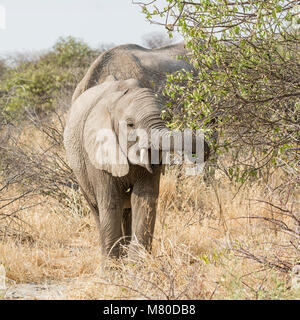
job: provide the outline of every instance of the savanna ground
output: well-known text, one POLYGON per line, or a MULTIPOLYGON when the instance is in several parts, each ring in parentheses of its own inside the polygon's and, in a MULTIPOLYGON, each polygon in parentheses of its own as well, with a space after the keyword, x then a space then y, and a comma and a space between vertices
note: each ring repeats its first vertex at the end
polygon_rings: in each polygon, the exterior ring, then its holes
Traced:
MULTIPOLYGON (((282 180, 279 173, 271 177, 267 185, 257 181, 243 186, 231 182, 219 172, 210 181, 204 182, 203 176, 186 176, 181 174, 178 168, 172 167, 162 176, 152 254, 140 250, 137 261, 131 261, 126 258, 108 261, 106 268, 101 268, 101 259, 97 229, 93 217, 79 192, 66 187, 66 197, 67 205, 46 196, 37 195, 25 200, 21 198, 8 205, 10 213, 21 210, 10 218, 1 218, 0 223, 1 236, 0 247, 0 261, 5 266, 8 291, 2 293, 2 298, 28 299, 220 299, 300 299, 299 291, 291 290, 291 274, 288 263, 296 263, 297 255, 289 245, 293 235, 284 233, 263 218, 290 223, 288 215, 282 217, 282 211, 267 203, 272 195, 271 191, 282 180)), ((32 147, 45 143, 43 136, 32 128, 28 128, 21 138, 31 142, 32 147)), ((290 210, 297 196, 296 193, 285 200, 285 209, 290 210)), ((15 190, 8 188, 4 197, 8 203, 15 190)))

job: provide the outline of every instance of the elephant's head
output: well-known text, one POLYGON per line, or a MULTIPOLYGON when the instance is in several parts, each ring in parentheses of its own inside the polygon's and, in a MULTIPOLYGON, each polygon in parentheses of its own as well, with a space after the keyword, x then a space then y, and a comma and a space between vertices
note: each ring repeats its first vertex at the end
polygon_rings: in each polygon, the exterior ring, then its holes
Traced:
MULTIPOLYGON (((108 171, 115 176, 125 176, 129 171, 129 165, 132 164, 144 167, 151 173, 153 173, 161 158, 161 152, 167 148, 169 152, 176 151, 177 145, 173 142, 177 139, 169 139, 170 143, 166 148, 162 142, 164 138, 174 135, 166 126, 164 122, 161 118, 161 103, 150 89, 140 87, 137 81, 132 79, 123 81, 116 81, 111 78, 106 81, 107 89, 95 103, 88 115, 85 124, 83 136, 85 149, 91 162, 96 168, 108 171)), ((193 152, 195 152, 196 144, 192 138, 193 152)), ((206 152, 207 154, 208 148, 206 143, 206 152)))

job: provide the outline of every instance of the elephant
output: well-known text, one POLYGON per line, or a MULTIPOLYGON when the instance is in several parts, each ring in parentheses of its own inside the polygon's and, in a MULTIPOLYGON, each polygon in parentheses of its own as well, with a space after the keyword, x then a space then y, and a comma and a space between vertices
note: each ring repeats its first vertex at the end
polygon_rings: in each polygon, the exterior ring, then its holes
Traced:
MULTIPOLYGON (((107 77, 111 75, 118 80, 124 80, 132 78, 138 80, 143 87, 150 88, 166 103, 167 99, 161 94, 166 82, 166 73, 170 74, 183 69, 192 73, 196 72, 191 63, 188 62, 188 58, 191 53, 183 41, 179 43, 155 49, 147 49, 134 44, 121 45, 111 49, 101 54, 92 64, 83 78, 75 89, 72 99, 72 103, 86 90, 96 85, 104 82, 107 77), (176 59, 179 55, 183 59, 176 59)), ((217 153, 212 150, 210 160, 206 164, 204 170, 204 180, 209 184, 214 174, 214 168, 216 165, 217 153)), ((213 127, 216 127, 217 119, 212 119, 209 126, 213 128, 209 143, 212 145, 217 144, 218 138, 218 131, 213 127)))
MULTIPOLYGON (((173 72, 182 68, 190 68, 186 62, 176 60, 176 54, 183 54, 185 50, 182 44, 154 50, 150 50, 134 45, 119 46, 102 54, 92 65, 75 90, 67 119, 63 138, 68 162, 74 173, 83 194, 95 218, 100 235, 100 246, 102 255, 119 258, 125 245, 133 246, 136 242, 151 251, 159 189, 160 177, 163 166, 161 160, 161 154, 164 149, 162 142, 162 137, 168 137, 172 134, 161 117, 161 112, 164 102, 155 92, 159 92, 165 81, 165 72, 173 72), (137 160, 133 162, 129 156, 133 142, 128 142, 125 146, 121 142, 128 139, 129 134, 138 130, 143 130, 148 133, 155 130, 155 137, 146 141, 147 146, 140 147, 136 150, 137 160), (103 138, 102 130, 111 132, 112 144, 103 138), (151 156, 156 152, 159 156, 158 163, 152 163, 151 156), (120 127, 122 122, 126 124, 125 129, 120 127), (112 161, 117 159, 122 161, 112 161)), ((204 140, 204 161, 209 157, 209 146, 204 140)), ((175 139, 170 141, 170 151, 176 151, 175 139)), ((197 147, 193 137, 192 142, 193 153, 197 147)))
MULTIPOLYGON (((171 133, 160 116, 161 102, 149 88, 143 88, 136 79, 121 80, 117 81, 111 75, 102 84, 92 87, 79 96, 72 105, 69 113, 64 132, 64 144, 68 161, 77 179, 83 193, 95 217, 100 233, 101 253, 107 256, 120 257, 122 244, 128 244, 133 237, 150 252, 154 228, 161 168, 162 164, 151 164, 151 160, 132 163, 126 158, 127 150, 122 149, 120 142, 123 134, 119 129, 121 121, 126 121, 128 133, 132 130, 143 129, 148 132, 154 128, 160 137, 171 133), (118 154, 123 156, 124 163, 116 163, 111 160, 112 146, 101 142, 98 132, 103 129, 111 130, 116 138, 118 154), (100 159, 105 156, 110 161, 103 163, 100 159)), ((157 150, 163 150, 159 139, 152 139, 149 145, 158 140, 157 145, 151 146, 157 150)), ((170 150, 175 152, 175 144, 171 141, 170 150)), ((142 151, 138 149, 139 157, 142 151)), ((150 148, 149 153, 147 159, 150 159, 150 148)), ((205 150, 208 154, 207 144, 205 150)))

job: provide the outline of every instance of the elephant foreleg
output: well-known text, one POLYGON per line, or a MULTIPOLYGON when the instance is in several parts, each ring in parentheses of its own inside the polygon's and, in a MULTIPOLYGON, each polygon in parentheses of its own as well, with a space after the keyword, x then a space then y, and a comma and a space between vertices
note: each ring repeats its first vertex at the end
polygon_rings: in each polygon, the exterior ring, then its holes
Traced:
POLYGON ((107 206, 103 206, 99 207, 99 222, 100 242, 102 254, 107 255, 118 258, 120 255, 121 244, 124 245, 124 238, 122 232, 122 213, 123 209, 121 205, 114 203, 115 204, 111 204, 107 206))
POLYGON ((149 176, 135 184, 133 190, 131 197, 132 215, 132 239, 137 241, 138 243, 142 245, 149 251, 151 251, 154 228, 155 224, 157 201, 159 189, 159 174, 155 176, 149 176))

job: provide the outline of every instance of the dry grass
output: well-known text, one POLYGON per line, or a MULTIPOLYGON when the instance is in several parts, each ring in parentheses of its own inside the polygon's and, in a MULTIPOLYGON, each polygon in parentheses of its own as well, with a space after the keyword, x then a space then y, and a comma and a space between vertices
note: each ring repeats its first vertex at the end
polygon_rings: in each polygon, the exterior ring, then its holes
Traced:
MULTIPOLYGON (((254 216, 277 218, 279 213, 266 203, 256 201, 270 199, 269 189, 281 183, 282 177, 278 174, 273 177, 268 186, 258 183, 242 187, 232 184, 224 177, 218 176, 206 185, 201 176, 192 177, 188 176, 178 178, 178 169, 171 169, 162 177, 152 254, 145 252, 141 248, 137 260, 131 261, 127 258, 107 261, 105 268, 101 268, 101 259, 96 225, 80 193, 66 188, 64 202, 36 195, 15 201, 9 206, 5 208, 5 212, 18 212, 11 217, 5 217, 0 214, 0 262, 5 266, 8 284, 16 283, 56 284, 62 285, 66 288, 64 297, 68 299, 281 299, 285 298, 292 299, 300 298, 300 294, 290 290, 290 274, 248 258, 240 249, 245 249, 259 257, 271 256, 295 263, 300 260, 289 246, 291 238, 290 234, 271 230, 269 225, 261 219, 250 219, 254 216)), ((30 142, 31 147, 37 149, 45 147, 45 139, 34 130, 26 130, 19 139, 30 142)), ((1 205, 20 192, 17 185, 12 185, 7 191, 1 190, 1 205)), ((292 200, 299 205, 299 192, 295 191, 292 200)), ((289 223, 288 218, 283 218, 289 223)))
POLYGON ((219 177, 212 185, 206 186, 200 177, 186 178, 178 181, 173 171, 162 177, 158 213, 152 255, 140 250, 138 260, 132 261, 125 258, 118 261, 108 261, 105 268, 100 268, 101 257, 99 251, 97 230, 93 218, 87 209, 77 205, 81 202, 80 195, 74 192, 69 198, 71 209, 67 209, 54 201, 39 199, 41 204, 21 212, 8 224, 7 219, 1 220, 0 224, 6 223, 6 230, 14 230, 6 235, 0 243, 0 259, 7 271, 7 278, 18 283, 62 283, 67 287, 66 298, 71 299, 229 299, 266 299, 297 298, 297 295, 289 290, 289 276, 252 261, 238 256, 230 248, 240 243, 260 253, 268 253, 273 247, 269 244, 275 239, 282 243, 287 241, 289 236, 267 231, 262 221, 250 220, 249 215, 270 215, 265 205, 250 200, 262 198, 264 192, 263 188, 258 186, 246 187, 236 194, 238 188, 219 177))

